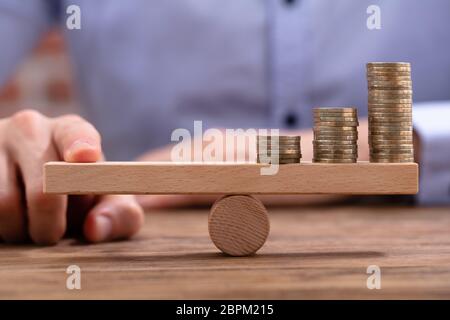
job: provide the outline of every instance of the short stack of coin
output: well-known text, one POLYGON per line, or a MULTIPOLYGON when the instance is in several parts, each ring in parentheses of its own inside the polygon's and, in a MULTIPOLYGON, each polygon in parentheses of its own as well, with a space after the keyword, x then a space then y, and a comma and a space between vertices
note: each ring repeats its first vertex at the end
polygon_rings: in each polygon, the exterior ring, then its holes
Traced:
POLYGON ((357 109, 352 107, 340 107, 338 108, 314 108, 314 129, 313 152, 314 153, 313 162, 324 163, 353 163, 357 161, 358 151, 357 145, 358 133, 357 128, 359 124, 357 114, 357 109))
POLYGON ((282 164, 299 163, 302 156, 301 153, 301 136, 257 136, 257 163, 275 163, 282 164))
POLYGON ((369 134, 370 162, 414 162, 412 116, 412 91, 411 68, 409 63, 401 62, 392 63, 380 62, 367 63, 368 95, 369 134))

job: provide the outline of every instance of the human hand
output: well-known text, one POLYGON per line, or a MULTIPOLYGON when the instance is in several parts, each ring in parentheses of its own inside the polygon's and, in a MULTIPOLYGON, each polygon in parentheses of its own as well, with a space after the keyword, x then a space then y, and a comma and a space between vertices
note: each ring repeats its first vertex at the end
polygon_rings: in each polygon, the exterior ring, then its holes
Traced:
POLYGON ((48 245, 57 243, 64 235, 68 229, 81 232, 89 242, 99 242, 130 237, 137 232, 143 223, 143 210, 133 196, 110 195, 101 197, 54 195, 43 193, 43 164, 49 161, 86 162, 95 162, 102 159, 101 142, 100 135, 94 127, 83 119, 75 115, 68 115, 56 118, 48 118, 33 110, 19 111, 9 118, 0 119, 0 237, 7 242, 23 242, 29 239, 38 244, 48 245))

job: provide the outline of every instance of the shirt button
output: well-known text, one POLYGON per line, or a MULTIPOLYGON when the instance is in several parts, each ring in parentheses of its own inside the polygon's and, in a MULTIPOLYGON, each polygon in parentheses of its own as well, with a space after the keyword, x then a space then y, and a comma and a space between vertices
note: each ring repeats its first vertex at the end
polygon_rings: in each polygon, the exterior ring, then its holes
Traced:
POLYGON ((289 114, 287 114, 285 118, 285 124, 289 127, 293 127, 297 126, 298 122, 298 118, 295 114, 291 113, 289 114))
POLYGON ((291 5, 295 4, 296 0, 283 0, 286 5, 291 5))

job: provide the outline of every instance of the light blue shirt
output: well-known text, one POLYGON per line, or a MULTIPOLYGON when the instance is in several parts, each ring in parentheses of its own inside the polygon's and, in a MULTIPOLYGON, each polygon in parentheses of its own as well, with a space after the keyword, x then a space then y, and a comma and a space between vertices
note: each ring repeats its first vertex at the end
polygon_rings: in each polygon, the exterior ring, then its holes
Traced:
MULTIPOLYGON (((63 28, 67 40, 86 117, 93 122, 102 134, 106 154, 110 160, 126 160, 150 149, 170 142, 170 134, 176 128, 192 128, 194 120, 203 120, 206 127, 246 128, 250 127, 299 128, 312 126, 312 106, 356 105, 361 116, 367 115, 367 93, 364 64, 370 61, 409 61, 412 65, 414 97, 415 102, 450 101, 450 0, 415 1, 407 0, 386 1, 364 0, 299 0, 295 1, 269 0, 75 0, 68 1, 46 0, 0 0, 0 84, 6 78, 29 51, 42 33, 56 22, 52 14, 59 5, 58 22, 63 28), (75 3, 81 7, 81 30, 67 30, 65 7, 75 3), (379 5, 381 12, 381 30, 369 30, 366 25, 368 5, 379 5)), ((422 118, 436 123, 443 120, 440 113, 422 110, 428 116, 413 117, 419 132, 434 149, 424 148, 422 183, 420 198, 423 202, 450 203, 450 123, 444 128, 437 139, 432 132, 434 126, 418 124, 422 118)), ((443 108, 450 109, 450 103, 444 103, 443 108)))

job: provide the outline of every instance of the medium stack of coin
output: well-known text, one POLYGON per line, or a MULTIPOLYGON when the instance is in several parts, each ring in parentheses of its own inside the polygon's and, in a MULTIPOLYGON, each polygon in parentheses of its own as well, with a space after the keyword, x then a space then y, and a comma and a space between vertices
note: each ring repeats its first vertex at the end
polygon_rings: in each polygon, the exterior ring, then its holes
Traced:
POLYGON ((414 162, 412 116, 412 91, 411 68, 409 63, 401 62, 393 63, 376 62, 367 64, 368 96, 369 134, 370 162, 414 162))
POLYGON ((299 163, 302 156, 301 153, 301 136, 257 136, 257 163, 276 163, 280 164, 299 163))
POLYGON ((356 108, 350 107, 340 107, 336 108, 314 108, 314 129, 313 152, 314 153, 313 162, 326 163, 352 163, 356 162, 358 153, 357 144, 358 135, 357 126, 359 125, 356 108))

